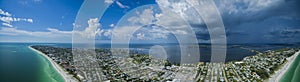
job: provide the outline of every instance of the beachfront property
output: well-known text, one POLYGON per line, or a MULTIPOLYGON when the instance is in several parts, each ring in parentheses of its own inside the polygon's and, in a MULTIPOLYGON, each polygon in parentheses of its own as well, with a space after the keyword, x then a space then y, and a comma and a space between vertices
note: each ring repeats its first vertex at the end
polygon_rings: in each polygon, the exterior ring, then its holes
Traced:
POLYGON ((96 49, 96 60, 99 67, 100 73, 95 73, 95 71, 87 71, 86 73, 92 75, 85 75, 74 65, 72 52, 70 48, 63 48, 48 46, 33 46, 31 47, 42 52, 48 56, 54 61, 63 67, 68 73, 72 74, 74 78, 78 80, 83 82, 92 80, 95 81, 180 81, 187 82, 185 81, 207 82, 216 82, 214 81, 223 82, 238 82, 242 81, 253 82, 258 82, 267 81, 276 71, 280 70, 283 65, 287 63, 287 59, 294 55, 295 51, 296 52, 300 50, 297 48, 288 48, 276 50, 270 50, 263 52, 259 52, 255 55, 246 57, 240 61, 232 61, 224 63, 201 62, 193 64, 172 64, 167 60, 153 58, 149 55, 136 52, 132 53, 128 56, 119 57, 111 55, 110 49, 96 49), (94 75, 98 74, 99 76, 94 75), (98 77, 101 76, 101 78, 98 77))

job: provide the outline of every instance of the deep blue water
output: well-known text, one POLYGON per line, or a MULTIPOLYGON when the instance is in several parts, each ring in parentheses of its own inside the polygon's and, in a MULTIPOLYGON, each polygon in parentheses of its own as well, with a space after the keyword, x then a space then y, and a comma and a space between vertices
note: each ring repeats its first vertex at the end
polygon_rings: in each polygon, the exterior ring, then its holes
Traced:
MULTIPOLYGON (((269 50, 274 50, 282 48, 288 48, 299 47, 300 45, 296 43, 294 44, 228 44, 227 46, 226 61, 238 60, 242 60, 244 57, 254 55, 256 54, 253 52, 248 51, 250 50, 264 51, 269 50)), ((168 56, 168 59, 172 61, 172 62, 179 61, 180 61, 180 48, 178 44, 168 43, 170 44, 129 44, 129 48, 132 50, 135 50, 141 53, 145 53, 148 54, 148 51, 152 46, 157 45, 163 46, 167 52, 168 56)), ((211 52, 210 45, 208 44, 199 44, 200 48, 200 61, 202 61, 206 62, 210 61, 211 52)), ((17 44, 36 45, 46 45, 58 47, 67 48, 72 48, 72 44, 70 43, 0 43, 1 44, 17 44)), ((95 47, 98 48, 111 48, 111 44, 105 43, 101 44, 96 44, 95 47)), ((76 45, 80 45, 84 46, 84 44, 78 44, 76 45)), ((125 44, 116 44, 122 46, 125 44)))

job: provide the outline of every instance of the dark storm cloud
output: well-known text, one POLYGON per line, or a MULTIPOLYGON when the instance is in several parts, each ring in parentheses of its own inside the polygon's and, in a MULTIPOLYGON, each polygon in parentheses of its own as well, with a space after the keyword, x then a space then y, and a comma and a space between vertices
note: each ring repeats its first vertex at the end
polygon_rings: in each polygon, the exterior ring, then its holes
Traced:
POLYGON ((270 35, 279 36, 277 37, 286 38, 295 38, 300 36, 300 29, 287 29, 283 30, 275 30, 270 32, 270 35))
MULTIPOLYGON (((208 30, 205 24, 190 24, 194 31, 195 31, 195 35, 196 34, 198 39, 206 40, 210 40, 210 36, 208 35, 210 35, 208 30)), ((226 34, 227 36, 238 35, 249 35, 243 31, 234 30, 230 30, 228 27, 226 30, 226 34)))
MULTIPOLYGON (((267 4, 270 6, 262 6, 265 8, 261 8, 259 7, 255 10, 250 8, 250 2, 253 1, 258 1, 256 0, 251 0, 248 2, 247 2, 244 0, 245 2, 230 1, 226 0, 226 1, 231 2, 227 5, 232 5, 233 7, 233 9, 220 8, 221 7, 220 5, 225 2, 223 1, 216 0, 216 3, 220 2, 217 5, 219 8, 224 10, 220 10, 222 15, 223 21, 226 27, 232 28, 237 27, 239 27, 237 26, 244 23, 255 22, 260 22, 271 17, 281 16, 285 16, 295 18, 299 18, 300 10, 299 11, 300 5, 299 7, 300 1, 298 0, 287 0, 289 1, 280 0, 271 4, 267 4), (229 10, 236 10, 236 12, 233 12, 229 10)), ((261 3, 256 3, 259 4, 263 4, 261 3)), ((267 1, 269 0, 264 0, 267 1)), ((273 0, 275 1, 277 0, 273 0)))
POLYGON ((299 29, 300 29, 299 25, 300 19, 300 0, 241 0, 237 1, 233 0, 215 0, 217 6, 222 16, 223 21, 225 26, 227 35, 227 39, 229 43, 261 43, 277 42, 284 43, 291 42, 300 41, 299 37, 300 37, 299 29))

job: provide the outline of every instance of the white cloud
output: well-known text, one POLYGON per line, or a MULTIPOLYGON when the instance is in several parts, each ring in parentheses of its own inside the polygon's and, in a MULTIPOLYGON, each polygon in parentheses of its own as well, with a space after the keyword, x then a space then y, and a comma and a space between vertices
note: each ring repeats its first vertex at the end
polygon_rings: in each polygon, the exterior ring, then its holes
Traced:
POLYGON ((8 28, 3 27, 0 31, 0 35, 8 35, 1 38, 10 37, 16 37, 13 39, 9 38, 0 40, 1 41, 6 41, 23 42, 54 42, 71 42, 72 38, 72 31, 62 31, 57 29, 51 28, 46 29, 49 31, 30 31, 22 30, 15 28, 8 28), (22 40, 21 40, 17 38, 22 38, 22 40))
POLYGON ((223 0, 215 0, 216 4, 218 7, 218 8, 221 12, 222 13, 234 14, 237 13, 251 13, 263 10, 264 9, 274 6, 275 6, 281 3, 284 3, 284 0, 225 0, 227 1, 223 0))
POLYGON ((15 20, 11 17, 0 17, 0 20, 4 22, 9 23, 15 20))
POLYGON ((114 27, 114 24, 111 24, 108 26, 113 27, 114 27))
POLYGON ((33 20, 31 19, 24 18, 20 18, 12 17, 12 15, 10 13, 6 12, 1 9, 0 10, 0 14, 5 16, 0 16, 0 20, 5 23, 7 24, 1 24, 5 26, 13 27, 11 24, 11 22, 16 22, 23 21, 31 23, 33 23, 33 20))
POLYGON ((201 18, 200 16, 193 7, 184 0, 175 1, 171 0, 172 1, 166 0, 156 0, 156 1, 162 10, 163 13, 165 13, 165 15, 169 15, 170 14, 175 15, 173 14, 177 15, 177 19, 178 17, 178 16, 183 19, 184 19, 189 22, 192 23, 201 24, 203 23, 201 18))
POLYGON ((168 38, 168 34, 164 33, 152 33, 150 38, 148 39, 167 39, 168 38))
MULTIPOLYGON (((269 8, 278 6, 279 4, 284 3, 285 3, 284 0, 214 0, 215 3, 219 10, 221 14, 238 14, 236 13, 251 15, 255 15, 258 13, 256 12, 262 11, 269 8)), ((182 16, 183 18, 187 19, 188 22, 194 24, 194 23, 199 24, 203 24, 202 20, 200 16, 191 5, 196 4, 198 3, 196 2, 191 2, 196 0, 156 0, 156 1, 162 10, 163 12, 167 10, 170 10, 174 12, 178 15, 182 16), (188 2, 194 3, 192 4, 188 4, 188 2)), ((202 12, 209 14, 209 11, 207 12, 202 12)), ((201 1, 199 2, 202 3, 206 1, 201 1)), ((238 18, 240 18, 240 15, 238 15, 238 18)), ((208 10, 210 9, 206 9, 208 10)), ((214 16, 213 18, 215 18, 214 16)))
POLYGON ((188 27, 188 23, 179 15, 178 15, 172 11, 170 12, 154 13, 153 11, 153 7, 150 6, 149 8, 145 9, 141 12, 136 11, 136 15, 132 15, 134 16, 128 18, 127 20, 129 23, 125 26, 115 28, 114 32, 113 32, 115 36, 123 36, 119 38, 128 37, 133 37, 136 39, 150 40, 159 39, 168 39, 169 35, 172 34, 184 34, 182 35, 188 34, 187 30, 185 29, 188 27), (131 32, 134 29, 140 28, 141 26, 142 28, 137 31, 141 31, 134 34, 132 34, 136 36, 132 36, 127 32, 131 32), (155 24, 155 26, 151 26, 152 25, 150 24, 155 24), (142 26, 146 26, 148 27, 144 27, 142 26), (146 25, 151 25, 149 26, 146 25))
POLYGON ((88 25, 88 27, 87 27, 83 30, 82 31, 78 30, 74 31, 74 33, 81 35, 82 38, 93 39, 95 38, 96 34, 100 35, 101 37, 101 35, 103 31, 103 30, 100 29, 100 25, 99 20, 98 18, 92 18, 87 21, 88 25))
POLYGON ((145 39, 145 34, 141 33, 137 33, 139 34, 136 34, 137 39, 145 39))
POLYGON ((137 14, 138 12, 137 16, 135 16, 128 18, 128 21, 132 23, 133 24, 138 24, 147 25, 152 23, 152 22, 155 18, 153 13, 153 9, 152 11, 153 8, 148 8, 150 9, 145 9, 140 15, 138 11, 137 14))
POLYGON ((2 10, 1 8, 0 10, 0 14, 6 16, 11 16, 11 14, 2 10))
MULTIPOLYGON (((78 39, 86 39, 78 42, 84 42, 89 40, 94 39, 97 37, 103 37, 101 36, 110 37, 112 34, 112 30, 108 29, 110 30, 103 29, 101 28, 101 24, 99 23, 99 19, 97 18, 91 18, 87 21, 88 25, 87 27, 82 29, 83 30, 74 30, 73 33, 77 38, 78 39)), ((74 26, 78 28, 82 27, 81 26, 81 25, 78 24, 77 26, 74 22, 73 25, 74 26)), ((110 26, 112 26, 111 24, 110 26)))
POLYGON ((108 30, 104 32, 104 36, 108 37, 111 36, 112 32, 112 30, 108 30))
POLYGON ((102 36, 102 33, 106 32, 102 29, 102 30, 99 29, 101 28, 97 29, 96 34, 97 35, 102 36))
POLYGON ((100 33, 100 29, 96 29, 100 27, 99 19, 97 18, 92 18, 94 19, 89 19, 88 22, 88 26, 84 31, 83 37, 84 36, 88 37, 86 38, 91 38, 96 37, 94 36, 98 33, 100 33))
POLYGON ((154 23, 156 19, 154 15, 155 15, 153 11, 153 7, 149 7, 151 8, 144 9, 144 10, 140 12, 136 11, 136 13, 132 13, 132 14, 136 14, 127 19, 128 22, 130 22, 125 24, 127 25, 115 28, 113 33, 115 37, 114 38, 118 37, 118 39, 123 39, 131 37, 132 38, 137 39, 150 40, 160 38, 167 38, 169 31, 163 30, 162 29, 149 27, 149 28, 144 27, 141 26, 153 24, 154 23), (141 32, 138 32, 133 34, 129 32, 132 32, 136 30, 138 30, 136 29, 140 27, 142 27, 141 29, 145 29, 141 32))
POLYGON ((175 33, 182 34, 188 34, 186 31, 182 30, 175 30, 174 34, 175 33))
POLYGON ((72 31, 61 31, 57 29, 51 28, 47 28, 47 30, 53 33, 63 34, 67 34, 67 35, 72 33, 72 31))
POLYGON ((124 26, 122 27, 114 28, 113 33, 112 31, 114 38, 117 37, 119 38, 117 39, 122 39, 131 37, 132 36, 130 32, 133 31, 131 30, 137 28, 137 26, 124 26))
POLYGON ((143 36, 148 38, 143 38, 146 39, 167 39, 169 34, 171 34, 171 31, 170 31, 163 27, 153 26, 150 28, 144 28, 142 29, 147 29, 142 33, 147 33, 147 36, 143 36))
POLYGON ((61 37, 59 36, 64 37, 66 36, 71 37, 72 31, 61 31, 57 29, 51 28, 47 28, 48 32, 38 31, 31 31, 21 30, 14 28, 2 28, 0 31, 1 33, 0 34, 9 35, 16 35, 14 36, 21 35, 33 36, 42 37, 46 37, 44 36, 51 37, 61 37))
POLYGON ((6 23, 2 23, 2 25, 9 27, 14 27, 10 24, 6 23))
MULTIPOLYGON (((162 10, 162 14, 157 16, 157 24, 161 25, 167 28, 171 33, 176 34, 184 35, 187 34, 187 38, 189 36, 194 37, 195 34, 192 32, 194 31, 193 28, 199 28, 200 27, 194 27, 192 28, 190 25, 204 25, 204 21, 203 22, 202 17, 209 19, 211 20, 206 20, 205 23, 211 24, 209 23, 216 23, 214 22, 219 21, 218 18, 219 17, 214 17, 216 13, 212 11, 215 11, 214 6, 210 4, 205 4, 208 2, 204 1, 196 2, 191 2, 194 0, 181 0, 177 1, 171 0, 156 0, 156 1, 161 8, 162 10), (201 8, 201 11, 198 13, 195 9, 194 7, 198 7, 198 9, 201 8), (166 6, 161 6, 164 5, 166 6), (201 13, 201 17, 200 15, 201 13)), ((211 28, 213 29, 210 29, 211 32, 218 32, 223 29, 211 28)), ((199 31, 197 33, 201 32, 203 31, 199 31)))
POLYGON ((116 4, 121 8, 131 8, 128 6, 124 5, 118 1, 116 1, 116 4))
MULTIPOLYGON (((176 5, 172 5, 174 4, 170 2, 166 2, 164 0, 162 4, 169 4, 169 6, 174 6, 174 7, 170 7, 164 6, 166 7, 162 8, 163 12, 155 15, 155 17, 157 21, 154 23, 156 24, 163 27, 160 27, 160 29, 166 29, 164 30, 156 31, 162 33, 166 35, 167 34, 178 34, 182 35, 189 34, 193 33, 188 29, 193 29, 190 26, 191 21, 193 23, 201 24, 202 22, 200 16, 196 14, 188 14, 186 13, 190 11, 186 5, 188 3, 173 3, 176 5), (180 7, 175 7, 176 6, 182 6, 180 7), (170 9, 171 8, 173 9, 170 9)), ((196 13, 195 11, 194 13, 196 13)), ((160 35, 162 35, 161 33, 160 35)))
POLYGON ((167 0, 156 0, 156 1, 159 5, 161 7, 169 7, 170 6, 170 2, 167 0))
POLYGON ((20 18, 10 17, 0 17, 0 20, 7 23, 16 22, 23 21, 31 23, 33 23, 33 19, 20 18))
POLYGON ((106 4, 110 4, 114 2, 113 0, 106 0, 104 1, 106 4))
POLYGON ((33 20, 31 19, 27 19, 27 22, 33 23, 33 20))

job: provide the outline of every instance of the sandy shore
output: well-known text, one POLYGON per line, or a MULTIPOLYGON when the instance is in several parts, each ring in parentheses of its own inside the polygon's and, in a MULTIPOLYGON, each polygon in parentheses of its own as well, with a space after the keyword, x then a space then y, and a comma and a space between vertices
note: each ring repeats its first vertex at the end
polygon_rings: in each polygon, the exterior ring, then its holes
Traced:
POLYGON ((27 47, 38 53, 45 57, 47 60, 51 62, 51 64, 63 78, 65 82, 77 82, 77 80, 68 73, 60 66, 49 57, 45 54, 35 49, 30 46, 27 47))
POLYGON ((293 55, 291 57, 287 58, 288 62, 278 70, 274 72, 276 73, 272 75, 271 76, 268 81, 269 82, 279 82, 281 78, 282 78, 285 73, 289 68, 297 56, 299 55, 300 51, 297 52, 293 55))

